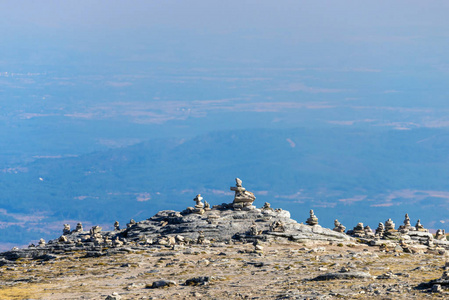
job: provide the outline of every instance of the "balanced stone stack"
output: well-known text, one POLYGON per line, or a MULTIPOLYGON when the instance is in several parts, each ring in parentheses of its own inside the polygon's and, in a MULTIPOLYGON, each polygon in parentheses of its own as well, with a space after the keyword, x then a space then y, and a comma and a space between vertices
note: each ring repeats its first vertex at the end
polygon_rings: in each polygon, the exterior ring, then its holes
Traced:
POLYGON ((390 217, 385 223, 385 227, 384 238, 389 239, 398 239, 400 236, 400 232, 398 232, 395 228, 395 224, 390 217))
POLYGON ((375 236, 372 230, 369 225, 368 225, 364 227, 364 231, 366 239, 367 238, 373 238, 375 236))
POLYGON ((63 233, 63 235, 66 235, 71 233, 70 225, 68 224, 64 224, 63 233))
POLYGON ((353 236, 358 237, 365 237, 365 235, 364 224, 360 222, 354 227, 351 233, 353 236))
POLYGON ((428 232, 428 230, 424 228, 424 227, 421 223, 419 218, 415 226, 416 230, 422 232, 428 232))
POLYGON ((306 223, 311 226, 318 225, 318 218, 314 215, 314 211, 311 209, 309 212, 310 216, 307 220, 306 223))
POLYGON ((378 226, 375 232, 375 236, 381 238, 383 237, 385 231, 385 227, 383 223, 381 222, 379 222, 378 226))
POLYGON ((242 182, 243 181, 238 178, 235 179, 236 183, 236 187, 230 187, 230 191, 231 190, 235 192, 234 200, 232 204, 233 208, 236 210, 250 210, 255 208, 252 204, 256 198, 252 192, 246 191, 246 189, 242 186, 242 182))
POLYGON ((204 208, 205 205, 201 202, 203 200, 203 196, 202 198, 201 194, 198 194, 193 200, 197 204, 194 207, 194 208, 193 212, 201 215, 204 214, 205 211, 204 208))
POLYGON ((77 225, 75 229, 75 232, 82 232, 83 231, 83 227, 81 222, 80 222, 78 223, 77 224, 77 225))
POLYGON ((415 230, 415 228, 411 225, 410 220, 410 219, 407 213, 405 215, 404 224, 399 227, 399 231, 403 232, 401 233, 406 233, 410 230, 415 230))
POLYGON ((385 231, 389 232, 394 231, 395 231, 395 224, 391 219, 390 217, 385 223, 385 231))
POLYGON ((445 230, 439 229, 436 232, 435 239, 438 240, 447 240, 446 237, 445 230))
POLYGON ((339 222, 337 218, 334 222, 334 226, 335 226, 333 230, 337 232, 339 232, 344 233, 346 229, 346 227, 339 222))

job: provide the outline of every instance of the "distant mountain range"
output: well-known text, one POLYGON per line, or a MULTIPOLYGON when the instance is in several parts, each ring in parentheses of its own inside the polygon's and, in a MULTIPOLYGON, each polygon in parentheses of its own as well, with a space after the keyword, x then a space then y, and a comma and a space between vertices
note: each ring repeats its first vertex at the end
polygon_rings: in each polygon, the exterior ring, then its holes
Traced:
POLYGON ((76 157, 54 158, 42 158, 32 162, 0 170, 0 241, 3 245, 22 244, 41 238, 53 238, 62 233, 63 223, 69 223, 73 226, 81 220, 86 227, 97 224, 110 228, 116 219, 125 224, 131 218, 138 220, 148 218, 160 210, 169 209, 181 210, 194 204, 193 199, 198 192, 212 205, 232 201, 232 194, 229 190, 236 177, 242 178, 244 187, 256 194, 255 204, 259 207, 269 201, 272 206, 290 210, 293 218, 300 222, 305 221, 308 216, 308 209, 313 208, 322 226, 331 227, 336 218, 349 229, 361 221, 373 227, 391 217, 399 226, 408 212, 414 224, 419 217, 425 227, 449 229, 449 193, 449 130, 439 129, 387 130, 341 128, 306 128, 270 130, 260 129, 211 132, 188 140, 176 139, 157 139, 121 148, 87 154, 76 157))

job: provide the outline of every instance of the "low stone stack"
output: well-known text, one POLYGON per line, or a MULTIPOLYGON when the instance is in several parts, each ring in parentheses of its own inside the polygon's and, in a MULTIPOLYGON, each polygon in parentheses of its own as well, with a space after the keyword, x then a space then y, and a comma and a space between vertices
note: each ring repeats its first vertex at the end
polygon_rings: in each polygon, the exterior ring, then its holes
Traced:
POLYGON ((375 232, 375 236, 381 238, 383 237, 385 231, 385 227, 383 223, 381 222, 379 222, 378 227, 377 227, 375 232))
POLYGON ((390 217, 386 222, 385 220, 385 231, 383 237, 386 239, 399 239, 401 235, 402 234, 395 229, 395 224, 390 217))
POLYGON ((418 219, 416 224, 415 227, 416 230, 422 232, 428 232, 428 230, 424 228, 425 227, 421 224, 420 219, 418 219))
POLYGON ((374 238, 375 235, 369 225, 368 225, 364 227, 364 230, 365 238, 374 238))
POLYGON ((351 232, 351 235, 357 237, 365 237, 365 235, 364 224, 360 222, 355 226, 351 232))
POLYGON ((334 226, 333 230, 337 232, 344 233, 346 229, 346 227, 339 222, 337 218, 334 222, 334 226))
POLYGON ((71 233, 70 225, 68 224, 64 224, 63 233, 63 235, 67 235, 71 233))
POLYGON ((81 222, 77 223, 77 225, 74 231, 75 232, 77 232, 78 233, 83 231, 83 227, 81 222))
POLYGON ((446 240, 445 230, 439 229, 436 232, 435 239, 438 240, 446 241, 447 239, 446 240))

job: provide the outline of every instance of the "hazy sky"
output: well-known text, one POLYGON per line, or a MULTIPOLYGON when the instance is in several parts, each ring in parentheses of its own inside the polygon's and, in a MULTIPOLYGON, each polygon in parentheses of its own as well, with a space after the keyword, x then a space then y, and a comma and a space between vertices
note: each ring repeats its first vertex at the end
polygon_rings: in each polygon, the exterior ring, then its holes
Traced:
POLYGON ((6 43, 2 43, 2 48, 8 48, 9 43, 29 48, 55 45, 58 50, 62 41, 66 46, 88 51, 101 47, 103 51, 129 49, 128 55, 143 49, 151 51, 152 46, 172 55, 174 59, 219 59, 229 61, 253 61, 286 65, 323 63, 330 67, 340 67, 344 65, 354 65, 363 67, 412 65, 418 67, 438 67, 447 68, 447 58, 449 23, 447 16, 449 5, 446 1, 251 1, 6 1, 0 1, 0 32, 6 43))
MULTIPOLYGON (((0 120, 25 123, 10 130, 19 130, 22 125, 38 129, 53 130, 39 124, 29 125, 37 118, 60 117, 70 121, 109 120, 142 124, 169 124, 173 121, 194 122, 200 118, 218 130, 246 126, 245 119, 228 121, 237 112, 251 113, 255 121, 247 122, 251 127, 315 125, 319 123, 341 125, 369 124, 401 128, 449 126, 449 93, 447 88, 449 71, 449 1, 210 1, 0 1, 0 107, 4 113, 0 120), (215 122, 217 113, 221 113, 222 123, 215 122), (268 118, 264 112, 272 112, 268 118)), ((64 131, 78 130, 83 127, 75 122, 64 131)), ((210 128, 202 123, 197 128, 210 128)), ((27 134, 11 133, 16 137, 27 134)), ((198 133, 190 127, 189 132, 198 133)))

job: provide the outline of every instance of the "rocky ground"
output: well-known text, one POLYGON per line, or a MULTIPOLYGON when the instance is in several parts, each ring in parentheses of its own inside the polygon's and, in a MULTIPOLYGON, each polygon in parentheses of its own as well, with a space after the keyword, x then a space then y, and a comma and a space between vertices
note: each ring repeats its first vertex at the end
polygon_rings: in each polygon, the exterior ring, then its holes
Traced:
POLYGON ((429 281, 442 277, 446 257, 440 253, 429 251, 418 251, 412 254, 351 241, 335 242, 270 242, 258 244, 263 248, 256 253, 254 244, 231 241, 227 243, 212 243, 208 245, 183 245, 168 246, 154 245, 150 247, 131 245, 98 257, 92 257, 84 250, 73 249, 59 254, 46 255, 40 258, 23 258, 0 267, 0 299, 228 299, 366 299, 370 298, 385 299, 402 299, 447 298, 449 293, 429 281))

